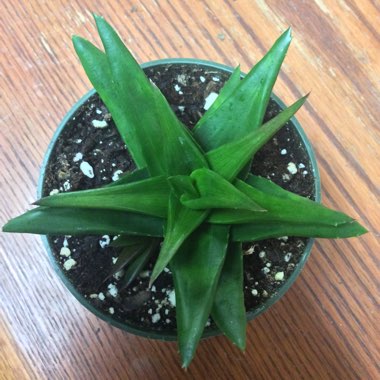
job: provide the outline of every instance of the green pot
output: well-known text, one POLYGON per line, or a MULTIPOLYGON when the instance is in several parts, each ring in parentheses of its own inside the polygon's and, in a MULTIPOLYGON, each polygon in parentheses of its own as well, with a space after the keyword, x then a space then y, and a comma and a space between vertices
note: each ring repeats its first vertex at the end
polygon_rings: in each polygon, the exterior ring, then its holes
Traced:
MULTIPOLYGON (((78 292, 66 276, 65 273, 56 261, 46 235, 41 237, 48 252, 49 258, 54 269, 69 290, 79 302, 98 317, 114 326, 133 334, 148 338, 169 341, 176 340, 176 331, 150 331, 117 321, 109 314, 104 313, 93 306, 88 299, 78 292)), ((253 310, 247 311, 247 319, 252 320, 266 310, 282 297, 294 282, 300 273, 310 254, 315 239, 308 239, 303 253, 296 267, 291 275, 283 284, 276 294, 271 297, 259 307, 253 310)), ((56 142, 68 122, 82 105, 95 93, 95 90, 91 90, 76 103, 63 119, 55 133, 49 145, 45 155, 40 174, 37 193, 38 199, 42 197, 46 168, 51 156, 56 142)), ((308 154, 311 163, 314 182, 314 186, 315 200, 320 202, 321 197, 320 178, 315 156, 310 143, 298 121, 294 117, 290 120, 297 132, 308 154)), ((144 63, 141 68, 146 68, 155 67, 166 64, 180 64, 197 65, 230 73, 233 71, 233 68, 212 62, 193 59, 166 59, 144 63)), ((217 328, 213 329, 209 328, 203 334, 204 338, 222 334, 217 328)), ((284 103, 276 96, 272 94, 272 98, 281 108, 285 108, 284 103)))

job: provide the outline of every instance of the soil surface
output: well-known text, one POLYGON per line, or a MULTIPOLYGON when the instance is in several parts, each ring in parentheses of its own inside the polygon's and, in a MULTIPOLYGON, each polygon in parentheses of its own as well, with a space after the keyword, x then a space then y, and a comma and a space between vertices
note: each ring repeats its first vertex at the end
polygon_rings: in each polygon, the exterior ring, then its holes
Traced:
MULTIPOLYGON (((120 279, 117 275, 104 282, 113 263, 119 255, 119 251, 108 246, 113 235, 80 237, 50 236, 49 240, 56 260, 77 290, 82 294, 97 308, 118 321, 128 323, 138 328, 144 327, 151 331, 175 331, 176 323, 172 277, 169 270, 164 271, 152 288, 148 290, 149 277, 152 267, 152 261, 128 289, 121 290, 117 287, 120 279)), ((135 165, 119 135, 108 111, 98 96, 94 95, 78 111, 57 140, 46 170, 43 195, 100 187, 117 179, 120 174, 134 169, 135 165)), ((276 293, 297 266, 307 241, 303 238, 284 237, 244 244, 244 262, 245 270, 244 287, 246 308, 251 311, 261 306, 276 293)), ((211 92, 218 93, 229 74, 220 70, 206 67, 175 64, 146 69, 146 73, 161 90, 182 122, 191 129, 205 112, 204 107, 211 92)), ((288 190, 314 199, 314 184, 311 164, 300 137, 292 124, 288 123, 254 158, 251 171, 255 174, 268 178, 288 190)), ((265 121, 279 113, 280 107, 272 100, 266 112, 265 121)), ((212 327, 213 323, 209 320, 208 325, 212 327)))

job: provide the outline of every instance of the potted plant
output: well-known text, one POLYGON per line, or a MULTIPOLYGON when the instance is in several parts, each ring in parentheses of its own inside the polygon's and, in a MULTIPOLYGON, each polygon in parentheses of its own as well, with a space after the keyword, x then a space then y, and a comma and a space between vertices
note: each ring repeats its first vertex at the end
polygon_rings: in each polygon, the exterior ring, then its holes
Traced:
POLYGON ((189 366, 201 337, 216 334, 214 325, 241 349, 245 349, 246 310, 244 294, 269 301, 255 304, 248 313, 252 317, 267 307, 286 291, 299 272, 310 251, 312 241, 300 238, 340 238, 361 235, 367 231, 358 223, 343 213, 331 210, 311 200, 284 189, 265 177, 269 177, 291 189, 318 200, 318 176, 311 149, 295 121, 290 126, 289 121, 306 100, 306 95, 278 114, 278 101, 271 100, 271 91, 291 40, 290 29, 283 34, 259 63, 242 80, 239 66, 231 74, 223 67, 201 63, 199 72, 185 61, 149 65, 145 67, 149 79, 109 24, 102 17, 94 16, 105 53, 80 37, 73 37, 74 46, 84 68, 95 89, 65 119, 48 152, 40 185, 37 207, 9 221, 2 231, 34 233, 49 235, 46 241, 57 270, 75 296, 96 314, 117 326, 141 335, 145 329, 136 327, 138 322, 154 324, 166 320, 164 326, 147 332, 144 336, 172 339, 176 332, 183 366, 189 366), (274 156, 285 156, 285 171, 266 172, 274 156), (277 245, 272 251, 263 249, 259 242, 270 237, 277 245), (260 276, 269 279, 273 295, 261 288, 260 276), (170 87, 172 94, 171 106, 155 84, 164 89, 170 87), (292 259, 287 243, 291 238, 299 256, 292 259), (285 144, 302 146, 298 153, 287 152, 285 144), (182 103, 186 95, 194 100, 195 107, 182 103), (247 257, 256 258, 251 263, 253 274, 246 269, 247 257), (271 138, 286 124, 284 137, 271 138), (308 183, 306 191, 293 189, 303 182, 308 183), (291 160, 287 158, 298 154, 304 158, 291 160), (192 94, 183 94, 184 89, 192 88, 192 94), (272 145, 269 151, 264 147, 271 139, 272 145), (173 110, 173 108, 189 128, 185 127, 173 110), (268 261, 276 255, 282 260, 268 261), (201 117, 201 108, 208 109, 201 117), (121 137, 116 136, 114 124, 121 137))

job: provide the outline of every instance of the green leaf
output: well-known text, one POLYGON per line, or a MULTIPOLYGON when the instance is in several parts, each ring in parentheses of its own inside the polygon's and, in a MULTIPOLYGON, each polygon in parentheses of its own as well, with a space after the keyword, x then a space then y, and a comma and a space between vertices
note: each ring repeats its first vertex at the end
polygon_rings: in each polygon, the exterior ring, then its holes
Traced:
POLYGON ((136 278, 139 274, 145 267, 154 253, 158 246, 159 240, 155 239, 152 239, 151 243, 146 246, 132 261, 126 270, 123 278, 120 283, 120 289, 124 289, 130 285, 136 278))
POLYGON ((158 237, 163 236, 163 230, 164 220, 159 218, 121 211, 109 210, 103 210, 63 208, 50 208, 40 207, 27 212, 9 221, 3 228, 3 232, 30 233, 48 235, 71 235, 76 236, 80 235, 103 234, 116 234, 144 235, 158 237))
POLYGON ((209 213, 209 210, 204 211, 192 210, 182 205, 177 197, 174 193, 171 193, 169 200, 169 209, 167 221, 167 224, 164 235, 164 240, 158 257, 153 270, 150 281, 150 287, 160 274, 173 258, 182 244, 186 239, 207 217, 209 213))
POLYGON ((146 249, 149 244, 146 243, 146 238, 145 241, 132 245, 123 248, 118 257, 117 260, 113 265, 108 276, 103 280, 105 281, 121 270, 127 265, 135 258, 145 249, 146 249))
POLYGON ((109 108, 111 113, 116 111, 121 104, 112 103, 111 100, 116 92, 116 88, 108 62, 106 55, 100 50, 88 41, 78 36, 73 36, 72 41, 77 54, 88 77, 105 103, 113 106, 109 108))
POLYGON ((171 262, 171 268, 173 275, 176 298, 176 312, 179 350, 181 354, 183 367, 187 367, 190 363, 192 359, 210 313, 223 264, 225 259, 228 242, 228 227, 224 226, 216 226, 204 224, 187 239, 174 257, 171 262))
POLYGON ((112 92, 103 87, 103 82, 98 75, 92 75, 98 54, 95 56, 85 43, 75 47, 83 64, 90 79, 113 116, 117 127, 133 158, 139 168, 147 167, 152 176, 163 174, 171 175, 182 174, 188 174, 194 169, 208 165, 199 147, 189 132, 179 121, 166 100, 157 87, 151 83, 112 27, 101 17, 95 17, 98 31, 105 49, 108 66, 104 65, 97 70, 111 75, 114 88, 112 92))
POLYGON ((180 199, 183 205, 192 209, 203 210, 201 209, 223 208, 242 209, 261 212, 265 211, 260 205, 253 201, 243 193, 238 190, 230 183, 218 174, 208 169, 202 168, 204 169, 198 169, 191 173, 190 177, 194 182, 200 196, 194 196, 188 193, 184 194, 180 199))
POLYGON ((211 106, 202 117, 204 123, 208 117, 212 116, 215 111, 223 104, 223 102, 229 98, 237 88, 240 83, 241 79, 241 73, 240 66, 237 66, 232 73, 229 79, 224 85, 221 90, 218 96, 215 100, 211 106))
POLYGON ((244 302, 243 283, 243 255, 241 243, 230 243, 228 249, 224 265, 220 277, 215 296, 211 313, 213 319, 221 331, 236 345, 243 351, 246 345, 246 314, 244 302))
POLYGON ((266 179, 250 175, 245 183, 239 180, 235 182, 237 188, 266 209, 266 213, 255 213, 250 211, 220 210, 214 211, 210 217, 208 222, 220 224, 241 224, 233 229, 233 240, 243 241, 243 236, 250 236, 254 240, 287 235, 292 236, 304 236, 333 238, 361 235, 367 231, 351 218, 343 213, 332 210, 308 199, 292 193, 285 190, 266 179), (242 231, 237 235, 237 230, 242 231))
POLYGON ((193 131, 195 137, 205 151, 208 151, 222 145, 242 138, 248 133, 253 131, 259 127, 262 123, 264 116, 270 97, 271 92, 291 40, 290 29, 288 29, 275 43, 269 51, 260 62, 256 64, 231 95, 205 119, 201 118, 197 124, 193 131))
MULTIPOLYGON (((264 213, 255 213, 250 211, 221 210, 214 211, 209 220, 211 223, 234 224, 256 222, 261 223, 267 221, 306 223, 312 222, 320 225, 333 226, 354 221, 353 219, 342 213, 328 209, 328 208, 301 196, 291 193, 273 184, 275 186, 279 188, 277 195, 273 195, 254 187, 254 176, 250 175, 247 180, 247 183, 239 180, 235 182, 236 188, 261 205, 268 211, 264 213)), ((262 181, 269 181, 263 178, 262 181)))
POLYGON ((313 202, 308 199, 291 192, 284 189, 280 186, 269 180, 263 177, 250 174, 246 182, 250 185, 256 189, 261 191, 265 193, 265 194, 296 201, 302 200, 308 203, 313 202))
POLYGON ((226 179, 230 181, 236 177, 247 164, 249 163, 256 152, 296 113, 306 100, 308 95, 300 99, 255 131, 248 134, 241 139, 228 143, 206 153, 206 157, 209 163, 210 167, 221 175, 226 179))
POLYGON ((199 194, 195 186, 195 182, 194 181, 190 176, 179 175, 177 176, 173 176, 168 178, 168 181, 171 188, 174 194, 180 199, 183 194, 187 194, 193 197, 199 197, 199 194))
POLYGON ((357 237, 368 232, 365 228, 355 221, 345 223, 334 226, 317 224, 317 221, 300 224, 293 222, 267 222, 240 224, 232 226, 232 240, 241 242, 250 241, 256 241, 271 238, 275 238, 285 236, 291 236, 317 238, 330 238, 334 239, 339 238, 357 237))
POLYGON ((123 185, 86 190, 59 194, 43 198, 36 202, 36 205, 52 207, 76 207, 96 209, 123 210, 140 213, 160 217, 164 217, 167 215, 169 194, 170 190, 167 180, 164 176, 160 176, 123 185))

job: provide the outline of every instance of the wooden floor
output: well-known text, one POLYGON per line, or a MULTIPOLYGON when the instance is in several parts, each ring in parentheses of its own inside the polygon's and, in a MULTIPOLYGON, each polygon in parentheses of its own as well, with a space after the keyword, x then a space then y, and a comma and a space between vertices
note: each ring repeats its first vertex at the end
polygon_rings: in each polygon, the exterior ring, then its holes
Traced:
POLYGON ((103 15, 115 26, 140 62, 170 57, 196 57, 235 66, 239 63, 245 72, 261 57, 283 30, 292 25, 294 38, 275 91, 287 104, 311 90, 309 101, 297 116, 315 148, 321 172, 324 203, 358 218, 371 232, 364 237, 338 241, 318 240, 303 273, 285 297, 266 313, 249 324, 247 350, 243 355, 223 337, 202 341, 195 359, 186 373, 180 368, 176 344, 151 341, 129 335, 109 326, 86 311, 63 286, 52 270, 38 236, 0 234, 0 379, 246 379, 380 379, 379 292, 380 215, 379 206, 380 32, 380 6, 377 0, 239 0, 179 1, 157 0, 111 1, 67 0, 5 0, 0 2, 0 184, 1 188, 0 223, 24 211, 35 198, 39 167, 50 139, 57 125, 73 103, 89 89, 90 85, 74 53, 70 39, 72 33, 97 41, 91 11, 103 15))

